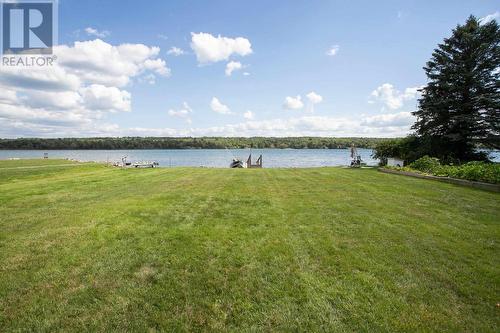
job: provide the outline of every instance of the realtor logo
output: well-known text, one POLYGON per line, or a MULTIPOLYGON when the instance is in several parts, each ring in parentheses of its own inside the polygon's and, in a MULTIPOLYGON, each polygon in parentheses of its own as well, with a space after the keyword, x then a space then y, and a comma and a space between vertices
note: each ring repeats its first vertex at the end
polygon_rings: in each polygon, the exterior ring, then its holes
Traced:
POLYGON ((52 50, 55 40, 55 10, 56 4, 51 0, 27 0, 14 2, 10 0, 5 0, 1 3, 2 31, 2 51, 4 55, 13 54, 52 54, 52 50))

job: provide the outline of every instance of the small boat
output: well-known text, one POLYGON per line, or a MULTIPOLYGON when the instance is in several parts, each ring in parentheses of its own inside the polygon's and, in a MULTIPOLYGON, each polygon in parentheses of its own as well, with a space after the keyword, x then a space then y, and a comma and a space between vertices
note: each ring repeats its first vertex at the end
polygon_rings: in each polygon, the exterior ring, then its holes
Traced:
POLYGON ((235 160, 234 158, 230 164, 230 168, 243 168, 245 167, 244 162, 240 160, 235 158, 235 160))
POLYGON ((140 161, 142 162, 137 162, 132 164, 133 167, 138 168, 154 168, 159 166, 159 163, 155 161, 152 162, 148 161, 140 161))

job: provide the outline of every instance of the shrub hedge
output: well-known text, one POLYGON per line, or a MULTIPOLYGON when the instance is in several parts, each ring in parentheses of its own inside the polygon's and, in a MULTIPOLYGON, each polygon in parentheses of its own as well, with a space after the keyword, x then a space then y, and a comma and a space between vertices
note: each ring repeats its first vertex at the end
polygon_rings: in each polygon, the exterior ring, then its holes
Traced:
POLYGON ((500 183, 500 163, 476 162, 470 162, 459 165, 442 165, 437 158, 433 158, 428 156, 424 156, 410 164, 409 166, 402 168, 396 168, 408 171, 414 171, 432 175, 446 177, 497 184, 500 183))

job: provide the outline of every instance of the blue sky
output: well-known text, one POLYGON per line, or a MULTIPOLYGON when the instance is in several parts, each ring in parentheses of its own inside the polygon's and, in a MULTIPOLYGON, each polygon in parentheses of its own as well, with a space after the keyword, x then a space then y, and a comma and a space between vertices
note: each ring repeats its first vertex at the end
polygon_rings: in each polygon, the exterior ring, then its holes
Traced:
POLYGON ((418 88, 426 83, 423 67, 436 45, 451 33, 451 29, 471 15, 498 19, 499 4, 494 1, 188 1, 99 1, 61 0, 59 4, 59 38, 60 68, 41 69, 37 75, 11 69, 0 71, 0 83, 4 88, 4 96, 0 93, 0 137, 41 136, 150 135, 154 136, 253 135, 279 136, 294 135, 337 136, 401 136, 407 133, 413 120, 409 112, 415 108, 418 88), (59 75, 65 78, 73 75, 75 80, 56 92, 45 87, 46 81, 59 75), (133 59, 122 44, 131 45, 131 50, 139 50, 140 43, 147 48, 142 59, 133 59), (19 84, 18 76, 37 81, 36 87, 19 84), (226 69, 230 62, 235 69, 230 73, 226 69), (112 79, 123 75, 121 83, 112 79))

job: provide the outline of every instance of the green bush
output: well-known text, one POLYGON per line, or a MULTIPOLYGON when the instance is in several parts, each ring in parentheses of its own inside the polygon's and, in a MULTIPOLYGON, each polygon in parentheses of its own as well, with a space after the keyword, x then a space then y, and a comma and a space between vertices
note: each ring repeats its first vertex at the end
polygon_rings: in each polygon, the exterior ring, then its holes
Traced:
POLYGON ((435 137, 419 137, 411 135, 404 138, 385 140, 377 142, 373 148, 373 158, 380 160, 380 165, 386 165, 388 157, 398 157, 405 161, 406 166, 407 165, 425 156, 432 156, 438 158, 442 164, 446 164, 450 163, 459 164, 470 161, 489 161, 487 152, 483 151, 476 151, 465 159, 461 158, 457 158, 456 154, 450 154, 448 147, 453 143, 446 139, 435 137))
POLYGON ((424 156, 415 161, 409 165, 409 167, 415 170, 416 170, 427 173, 435 173, 440 171, 441 165, 438 158, 433 158, 428 156, 424 156))
POLYGON ((500 163, 474 162, 470 162, 460 165, 441 165, 439 159, 425 156, 408 165, 410 166, 403 168, 407 171, 416 171, 434 175, 437 176, 447 177, 460 179, 498 184, 500 183, 500 163))
POLYGON ((458 166, 445 166, 442 168, 447 177, 455 178, 492 183, 500 183, 500 164, 496 163, 471 162, 458 166))

